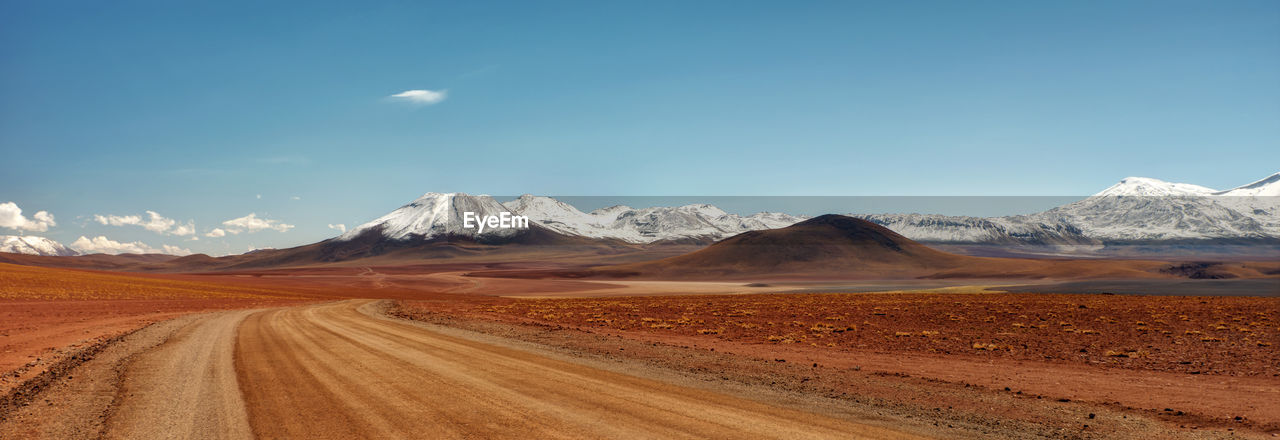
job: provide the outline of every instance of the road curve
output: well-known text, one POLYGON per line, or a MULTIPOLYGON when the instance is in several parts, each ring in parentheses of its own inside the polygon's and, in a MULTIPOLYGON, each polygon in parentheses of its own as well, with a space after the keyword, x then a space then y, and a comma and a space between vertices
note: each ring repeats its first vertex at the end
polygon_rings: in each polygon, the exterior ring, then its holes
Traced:
POLYGON ((240 325, 234 352, 238 380, 253 435, 264 438, 807 438, 914 438, 899 432, 702 390, 601 370, 524 351, 445 335, 412 324, 369 316, 357 310, 365 300, 259 311, 246 317, 240 325))
POLYGON ((204 315, 179 330, 164 343, 151 350, 138 354, 128 366, 105 427, 104 438, 137 439, 141 438, 236 439, 251 437, 247 416, 238 385, 233 357, 237 328, 253 311, 233 311, 204 315))

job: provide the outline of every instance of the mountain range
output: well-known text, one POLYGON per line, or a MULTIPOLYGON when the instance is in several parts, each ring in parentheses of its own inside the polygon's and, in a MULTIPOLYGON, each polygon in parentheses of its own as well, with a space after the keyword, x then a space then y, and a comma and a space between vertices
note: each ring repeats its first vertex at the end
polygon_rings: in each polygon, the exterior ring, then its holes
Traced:
MULTIPOLYGON (((948 216, 933 214, 848 214, 885 227, 912 240, 934 245, 955 246, 950 250, 980 254, 984 251, 964 246, 984 246, 1004 251, 1020 249, 1038 253, 1089 254, 1125 247, 1159 244, 1216 243, 1241 244, 1280 253, 1280 173, 1225 192, 1191 184, 1167 182, 1151 178, 1131 177, 1082 200, 1034 214, 997 217, 948 216)), ((394 211, 313 246, 322 260, 338 260, 368 256, 427 243, 451 242, 589 245, 593 243, 640 245, 671 243, 707 244, 750 231, 782 228, 808 219, 804 216, 767 212, 743 216, 706 204, 665 207, 634 208, 620 205, 584 212, 569 204, 550 197, 525 195, 502 204, 491 196, 459 193, 428 193, 394 211), (504 212, 528 217, 532 222, 527 230, 495 228, 484 230, 464 227, 463 216, 467 211, 482 215, 498 215, 504 212)), ((41 255, 74 255, 75 251, 42 237, 5 237, 0 251, 41 255)))
POLYGON ((1166 182, 1151 178, 1130 177, 1088 198, 1034 214, 986 218, 913 214, 857 215, 913 239, 927 243, 1038 246, 1082 253, 1096 252, 1105 248, 1158 244, 1219 243, 1270 244, 1272 248, 1280 241, 1280 172, 1264 179, 1231 190, 1219 191, 1196 185, 1166 182))
MULTIPOLYGON (((1220 191, 1201 186, 1133 176, 1082 200, 1034 214, 986 218, 929 214, 848 214, 885 227, 914 241, 938 245, 976 245, 993 247, 1005 252, 1015 249, 1040 253, 1090 254, 1136 245, 1206 243, 1262 244, 1264 253, 1276 251, 1280 242, 1280 172, 1264 179, 1233 189, 1220 191)), ((781 228, 803 221, 806 217, 783 213, 763 212, 745 216, 729 213, 708 204, 639 208, 615 206, 584 212, 567 203, 549 197, 526 195, 505 203, 483 195, 429 193, 391 213, 339 236, 338 241, 350 240, 371 230, 382 230, 382 237, 389 240, 428 239, 435 237, 467 237, 484 242, 499 242, 520 236, 515 230, 491 230, 483 236, 461 228, 461 214, 468 210, 488 215, 504 211, 528 217, 534 224, 561 235, 634 244, 677 243, 707 244, 750 231, 781 228)), ((982 252, 961 247, 952 250, 982 252)))

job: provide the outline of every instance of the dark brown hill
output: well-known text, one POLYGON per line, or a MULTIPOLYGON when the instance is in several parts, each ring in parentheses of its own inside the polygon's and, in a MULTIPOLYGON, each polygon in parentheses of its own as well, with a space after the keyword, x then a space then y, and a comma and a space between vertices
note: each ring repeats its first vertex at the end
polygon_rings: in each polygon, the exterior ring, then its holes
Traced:
POLYGON ((886 228, 864 220, 840 215, 823 215, 785 228, 747 232, 723 240, 705 248, 688 254, 649 262, 609 267, 620 272, 635 272, 646 275, 663 275, 682 278, 693 278, 767 274, 824 275, 838 274, 856 277, 860 271, 869 276, 933 272, 960 267, 980 259, 941 252, 913 241, 886 228))

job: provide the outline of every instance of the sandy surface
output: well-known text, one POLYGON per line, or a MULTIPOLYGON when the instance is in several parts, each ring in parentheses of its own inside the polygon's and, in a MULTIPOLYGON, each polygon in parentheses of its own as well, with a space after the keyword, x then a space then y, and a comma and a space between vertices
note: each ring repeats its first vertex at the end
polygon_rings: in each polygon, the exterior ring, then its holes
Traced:
POLYGON ((222 299, 192 299, 55 300, 0 300, 0 371, 6 372, 0 379, 0 396, 65 360, 70 356, 82 349, 157 322, 184 315, 214 310, 257 307, 298 302, 293 300, 222 299))
POLYGON ((115 410, 107 424, 105 438, 133 439, 142 438, 239 439, 251 437, 247 415, 240 393, 233 357, 238 325, 253 311, 231 311, 202 316, 173 335, 163 344, 136 357, 129 365, 114 405, 115 410))
POLYGON ((912 438, 889 429, 847 421, 569 363, 520 350, 448 336, 408 324, 374 318, 358 311, 359 301, 340 304, 275 310, 249 316, 241 331, 235 356, 241 364, 240 378, 254 433, 269 438, 431 437, 436 438, 633 438, 642 437, 799 438, 912 438))
POLYGON ((165 342, 175 333, 201 317, 198 315, 189 315, 148 326, 106 346, 83 362, 69 369, 57 369, 55 379, 35 388, 34 400, 20 407, 0 407, 0 439, 97 439, 102 437, 106 420, 110 417, 124 377, 123 373, 133 357, 165 342))

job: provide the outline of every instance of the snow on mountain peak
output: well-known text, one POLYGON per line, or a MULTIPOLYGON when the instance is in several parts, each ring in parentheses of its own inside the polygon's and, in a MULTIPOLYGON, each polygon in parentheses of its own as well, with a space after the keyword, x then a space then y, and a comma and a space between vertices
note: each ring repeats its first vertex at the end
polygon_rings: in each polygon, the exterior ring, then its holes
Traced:
POLYGON ((1166 182, 1148 178, 1130 177, 1092 197, 1026 217, 1037 218, 1046 223, 1061 222, 1077 228, 1087 237, 1104 240, 1150 240, 1273 237, 1280 236, 1280 205, 1274 197, 1220 197, 1224 195, 1252 195, 1257 192, 1275 191, 1275 183, 1280 177, 1273 176, 1231 191, 1219 191, 1196 185, 1166 182))
MULTIPOLYGON (((1271 176, 1225 192, 1197 185, 1168 182, 1152 178, 1128 177, 1089 198, 1034 214, 991 218, 890 214, 864 217, 913 239, 946 242, 963 242, 1065 244, 1094 244, 1106 241, 1221 238, 1280 237, 1280 172, 1271 176)), ((587 213, 554 198, 527 194, 501 205, 490 196, 473 196, 461 193, 428 193, 391 213, 349 231, 338 238, 348 240, 377 227, 386 238, 397 239, 451 235, 475 236, 475 229, 462 229, 462 212, 472 211, 482 215, 497 215, 504 211, 529 217, 530 222, 566 235, 613 239, 634 243, 718 240, 747 231, 785 227, 805 219, 788 214, 763 212, 747 216, 728 213, 711 204, 693 204, 675 207, 634 208, 622 205, 600 208, 587 213)), ((485 234, 514 234, 511 230, 485 230, 485 234)))
MULTIPOLYGON (((388 214, 352 229, 339 236, 338 240, 351 240, 371 230, 378 230, 383 237, 394 240, 448 236, 476 236, 476 229, 463 228, 463 212, 473 212, 479 215, 499 215, 502 211, 528 217, 530 222, 566 235, 616 239, 633 243, 649 243, 666 240, 716 240, 747 231, 788 226, 804 218, 778 213, 761 213, 745 217, 728 213, 711 204, 694 204, 675 207, 656 207, 637 209, 624 206, 615 206, 584 213, 573 206, 553 198, 526 194, 503 204, 486 195, 474 196, 462 193, 433 193, 428 193, 388 214)), ((510 229, 491 229, 482 233, 485 237, 514 235, 518 231, 510 229)))
POLYGON ((564 234, 600 238, 611 238, 633 243, 649 243, 666 240, 693 240, 719 239, 751 230, 766 229, 788 226, 804 218, 778 213, 762 213, 747 217, 727 213, 714 205, 706 204, 694 204, 675 207, 654 207, 638 209, 620 205, 597 209, 586 214, 568 204, 549 197, 526 195, 503 205, 518 215, 526 215, 532 221, 564 234))
POLYGON ((518 199, 509 202, 503 203, 503 206, 513 212, 521 213, 521 215, 532 215, 523 213, 528 212, 542 214, 537 217, 569 217, 576 218, 590 216, 580 211, 571 205, 550 197, 540 196, 536 196, 529 194, 521 195, 518 199))
POLYGON ((1157 179, 1142 177, 1128 177, 1123 179, 1118 183, 1094 195, 1094 197, 1138 196, 1142 197, 1163 196, 1202 196, 1214 194, 1216 190, 1198 185, 1168 182, 1157 179))
POLYGON ((634 210, 633 208, 625 205, 615 205, 610 207, 600 208, 592 211, 588 214, 601 219, 607 219, 611 222, 617 219, 622 213, 634 210))
POLYGON ((34 236, 0 236, 0 252, 47 256, 72 256, 80 254, 58 242, 44 237, 34 236))
POLYGON ((680 206, 678 209, 705 216, 709 218, 720 218, 729 214, 714 205, 706 204, 689 204, 691 205, 680 206))
POLYGON ((571 205, 550 197, 525 194, 515 200, 502 204, 505 208, 518 215, 528 216, 532 221, 561 233, 572 235, 583 235, 597 237, 584 232, 601 228, 603 223, 608 223, 605 219, 597 217, 591 214, 584 213, 571 205))
POLYGON ((502 237, 514 235, 520 231, 509 228, 486 229, 483 233, 477 234, 478 228, 464 228, 463 217, 465 212, 471 212, 479 216, 498 215, 509 210, 488 195, 470 195, 463 193, 440 193, 430 192, 388 214, 354 228, 339 236, 338 240, 350 240, 372 229, 380 229, 383 237, 394 240, 404 240, 414 238, 431 238, 441 236, 466 236, 473 237, 478 235, 502 237))
POLYGON ((1279 172, 1260 180, 1229 190, 1216 193, 1216 195, 1227 196, 1267 197, 1280 197, 1280 172, 1279 172))

